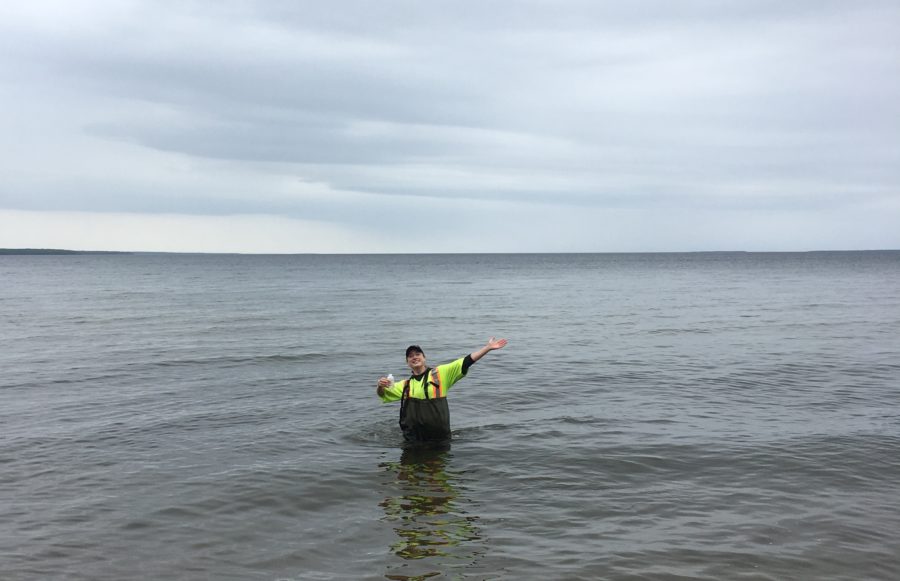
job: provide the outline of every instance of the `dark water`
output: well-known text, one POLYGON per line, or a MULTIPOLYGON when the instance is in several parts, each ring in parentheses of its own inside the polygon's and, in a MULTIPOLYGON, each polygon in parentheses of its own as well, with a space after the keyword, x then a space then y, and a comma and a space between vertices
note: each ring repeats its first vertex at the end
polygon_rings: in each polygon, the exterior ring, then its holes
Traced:
POLYGON ((900 252, 787 254, 384 256, 0 256, 0 417, 0 579, 900 579, 900 252), (455 438, 449 451, 402 452, 394 405, 379 404, 373 382, 382 374, 405 375, 403 349, 421 343, 433 365, 478 349, 490 335, 509 337, 510 345, 479 362, 450 393, 455 438))

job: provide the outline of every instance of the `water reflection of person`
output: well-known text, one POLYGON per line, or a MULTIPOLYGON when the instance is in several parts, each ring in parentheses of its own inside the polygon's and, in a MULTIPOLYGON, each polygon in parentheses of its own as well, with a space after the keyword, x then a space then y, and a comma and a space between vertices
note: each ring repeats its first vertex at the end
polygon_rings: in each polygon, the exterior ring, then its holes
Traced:
POLYGON ((447 463, 452 456, 447 445, 440 447, 409 447, 404 449, 399 462, 387 462, 380 465, 388 472, 396 474, 396 479, 390 483, 390 493, 380 504, 385 514, 385 520, 391 523, 398 537, 390 546, 391 552, 403 560, 400 564, 389 565, 385 577, 392 580, 414 581, 440 575, 447 570, 458 570, 472 565, 484 551, 480 544, 482 540, 477 524, 478 517, 466 513, 467 500, 457 492, 457 476, 447 470, 447 463))

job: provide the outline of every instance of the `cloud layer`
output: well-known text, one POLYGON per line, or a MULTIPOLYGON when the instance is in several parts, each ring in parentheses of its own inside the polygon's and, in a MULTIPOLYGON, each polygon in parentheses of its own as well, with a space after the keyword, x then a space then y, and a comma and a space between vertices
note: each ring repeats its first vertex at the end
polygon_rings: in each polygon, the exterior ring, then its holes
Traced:
MULTIPOLYGON (((216 215, 247 225, 222 251, 398 251, 414 241, 420 251, 606 251, 900 247, 900 156, 900 7, 892 2, 497 2, 378 2, 298 3, 36 2, 0 6, 0 118, 5 129, 0 139, 0 208, 69 235, 60 242, 79 242, 75 219, 99 213, 142 223, 144 246, 166 218, 220 224, 216 215), (257 227, 262 215, 296 234, 260 245, 257 227), (428 236, 413 231, 437 217, 447 230, 428 236)), ((174 238, 178 250, 211 250, 188 230, 174 238)), ((0 246, 22 246, 5 223, 0 246)), ((106 247, 127 245, 122 233, 104 238, 106 247)))

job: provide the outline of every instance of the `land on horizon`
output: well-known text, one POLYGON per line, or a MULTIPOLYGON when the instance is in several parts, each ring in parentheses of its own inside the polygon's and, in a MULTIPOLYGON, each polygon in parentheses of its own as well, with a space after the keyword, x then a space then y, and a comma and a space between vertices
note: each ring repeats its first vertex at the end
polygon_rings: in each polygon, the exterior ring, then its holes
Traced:
MULTIPOLYGON (((254 253, 220 252, 164 251, 119 251, 81 250, 38 248, 0 248, 0 256, 27 255, 195 255, 306 255, 326 255, 393 254, 397 253, 254 253)), ((900 249, 872 249, 856 250, 823 249, 817 250, 754 251, 750 250, 705 250, 669 251, 611 252, 558 252, 538 253, 534 252, 516 253, 503 252, 498 254, 785 254, 808 253, 851 253, 874 252, 898 252, 900 249)), ((424 253, 422 254, 474 254, 473 253, 424 253)))
POLYGON ((109 251, 84 251, 61 249, 37 249, 33 248, 13 249, 0 248, 0 255, 67 255, 90 254, 135 254, 131 252, 109 251))

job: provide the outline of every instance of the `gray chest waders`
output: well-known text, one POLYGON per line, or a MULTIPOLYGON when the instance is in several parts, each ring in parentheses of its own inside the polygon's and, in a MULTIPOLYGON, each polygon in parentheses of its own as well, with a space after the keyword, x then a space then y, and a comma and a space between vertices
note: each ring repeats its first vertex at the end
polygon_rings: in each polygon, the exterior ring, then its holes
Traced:
POLYGON ((448 441, 451 437, 449 417, 449 408, 446 397, 429 397, 429 387, 435 385, 431 380, 431 370, 429 367, 423 376, 425 399, 410 398, 410 386, 412 377, 406 382, 401 399, 400 417, 399 422, 406 442, 413 443, 432 442, 436 443, 448 441))

